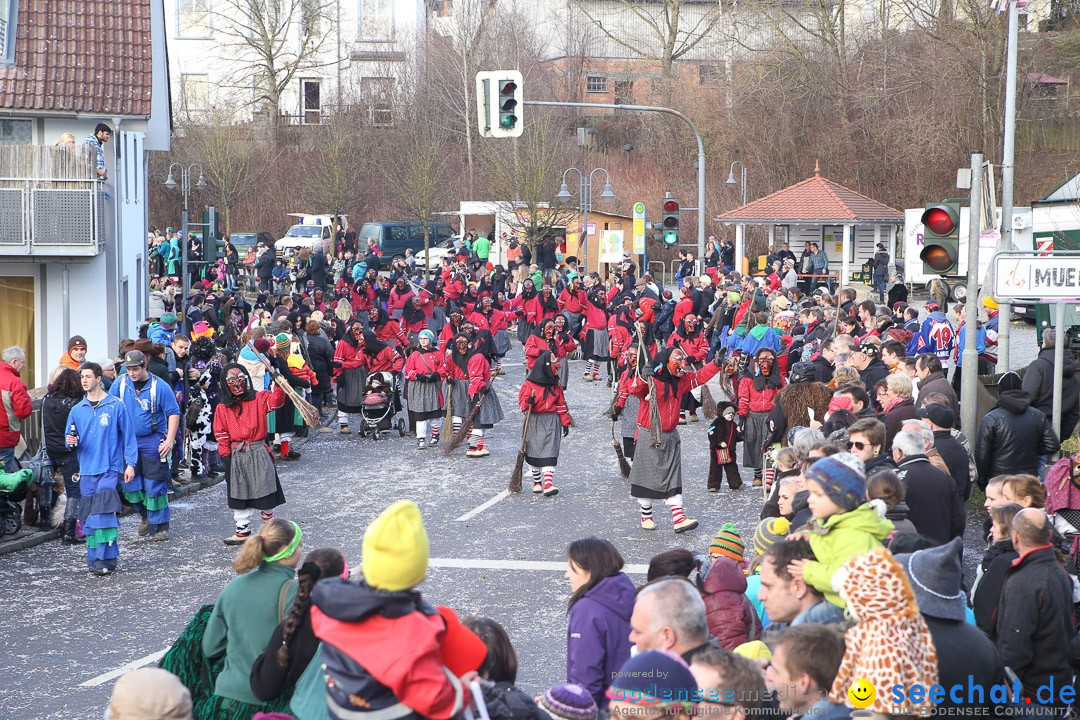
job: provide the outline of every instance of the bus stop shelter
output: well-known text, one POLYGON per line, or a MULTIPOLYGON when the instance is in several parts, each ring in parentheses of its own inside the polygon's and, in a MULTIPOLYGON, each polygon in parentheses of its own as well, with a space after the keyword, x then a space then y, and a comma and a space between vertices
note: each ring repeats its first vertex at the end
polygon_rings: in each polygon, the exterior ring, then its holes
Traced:
MULTIPOLYGON (((797 256, 804 243, 817 242, 829 257, 831 274, 836 262, 840 262, 839 283, 842 287, 850 283, 853 265, 859 267, 874 256, 877 244, 884 242, 891 260, 895 259, 897 229, 905 220, 902 212, 821 176, 817 166, 814 175, 800 182, 734 209, 715 218, 717 222, 736 226, 735 256, 745 258, 745 226, 750 225, 767 225, 769 234, 769 244, 778 247, 786 241, 797 256)), ((751 262, 751 273, 757 270, 756 264, 751 262)))

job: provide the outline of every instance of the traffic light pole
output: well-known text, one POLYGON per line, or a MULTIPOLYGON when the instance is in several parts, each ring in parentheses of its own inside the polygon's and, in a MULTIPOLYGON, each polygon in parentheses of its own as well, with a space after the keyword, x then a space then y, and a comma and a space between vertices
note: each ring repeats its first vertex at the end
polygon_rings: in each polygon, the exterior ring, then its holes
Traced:
POLYGON ((697 174, 698 178, 698 196, 697 201, 698 223, 697 256, 699 264, 703 261, 705 242, 705 157, 704 146, 701 135, 692 121, 684 114, 674 109, 656 106, 585 103, 549 101, 534 101, 524 100, 523 105, 539 106, 626 110, 663 113, 673 115, 684 121, 694 133, 698 150, 697 174))
MULTIPOLYGON (((1016 114, 1016 88, 1018 40, 1018 20, 1019 10, 1016 0, 1012 0, 1009 4, 1004 132, 1004 138, 1002 162, 1002 181, 1001 232, 998 246, 999 252, 1012 250, 1012 230, 1014 195, 1015 118, 1016 114)), ((1009 370, 1011 312, 1011 304, 1004 302, 999 305, 998 355, 997 372, 1003 373, 1009 370)))
POLYGON ((983 178, 983 153, 976 152, 971 155, 971 179, 967 268, 967 313, 964 328, 964 348, 961 358, 961 365, 964 370, 961 375, 961 428, 967 438, 977 437, 977 421, 978 353, 977 344, 978 310, 977 301, 980 281, 977 270, 979 266, 979 240, 981 232, 981 213, 983 178))

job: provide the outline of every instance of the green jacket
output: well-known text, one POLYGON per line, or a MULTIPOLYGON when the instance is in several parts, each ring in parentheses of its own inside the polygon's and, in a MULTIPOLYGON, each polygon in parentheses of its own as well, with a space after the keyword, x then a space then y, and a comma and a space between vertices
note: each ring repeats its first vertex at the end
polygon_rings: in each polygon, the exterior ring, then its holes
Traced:
POLYGON ((491 246, 491 242, 488 238, 481 236, 472 243, 472 251, 482 260, 486 261, 490 253, 491 246))
MULTIPOLYGON (((206 627, 202 643, 203 654, 210 659, 225 653, 225 664, 216 681, 214 692, 218 696, 256 705, 262 704, 250 689, 250 675, 255 659, 265 651, 272 634, 282 619, 279 615, 280 588, 295 577, 295 569, 280 563, 261 563, 256 569, 235 578, 221 591, 206 627)), ((286 596, 285 609, 286 615, 297 592, 294 581, 286 596)))
POLYGON ((543 273, 539 269, 537 271, 528 276, 533 282, 535 288, 538 293, 543 285, 544 279, 543 273))
POLYGON ((814 517, 807 525, 809 543, 817 560, 805 564, 803 575, 804 581, 824 595, 825 599, 843 609, 844 602, 832 587, 832 577, 851 557, 863 554, 881 545, 883 540, 893 531, 893 522, 879 517, 877 513, 867 502, 852 511, 831 516, 823 521, 814 517))

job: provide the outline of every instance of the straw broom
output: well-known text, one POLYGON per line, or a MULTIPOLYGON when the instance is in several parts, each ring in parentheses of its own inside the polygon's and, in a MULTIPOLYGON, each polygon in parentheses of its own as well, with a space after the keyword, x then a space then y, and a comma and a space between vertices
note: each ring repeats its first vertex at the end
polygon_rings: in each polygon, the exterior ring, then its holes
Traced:
POLYGON ((525 418, 522 435, 521 444, 516 459, 508 487, 510 492, 519 493, 522 489, 522 482, 523 468, 526 451, 526 439, 529 425, 532 413, 532 406, 530 405, 525 418))
POLYGON ((620 472, 623 478, 628 478, 632 468, 626 458, 620 443, 616 436, 615 431, 616 420, 612 420, 611 427, 612 441, 616 454, 619 466, 620 472))
POLYGON ((298 392, 289 385, 288 381, 271 365, 267 359, 256 350, 250 340, 248 345, 271 374, 273 380, 286 394, 309 427, 319 427, 322 423, 320 412, 298 392))
POLYGON ((444 447, 442 452, 445 456, 459 447, 471 431, 474 422, 482 406, 485 396, 480 398, 460 428, 454 434, 450 440, 444 447))

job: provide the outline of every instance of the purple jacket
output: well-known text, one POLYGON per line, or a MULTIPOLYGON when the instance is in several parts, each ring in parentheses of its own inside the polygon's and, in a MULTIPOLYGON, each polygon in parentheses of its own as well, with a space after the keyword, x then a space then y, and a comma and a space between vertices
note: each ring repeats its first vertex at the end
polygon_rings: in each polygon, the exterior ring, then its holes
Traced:
POLYGON ((609 704, 605 694, 615 674, 630 657, 630 618, 633 611, 635 588, 624 572, 602 580, 571 607, 567 635, 567 682, 579 685, 590 693, 601 709, 609 704))

